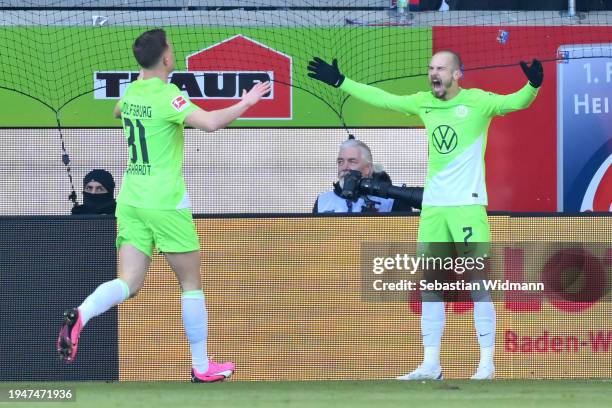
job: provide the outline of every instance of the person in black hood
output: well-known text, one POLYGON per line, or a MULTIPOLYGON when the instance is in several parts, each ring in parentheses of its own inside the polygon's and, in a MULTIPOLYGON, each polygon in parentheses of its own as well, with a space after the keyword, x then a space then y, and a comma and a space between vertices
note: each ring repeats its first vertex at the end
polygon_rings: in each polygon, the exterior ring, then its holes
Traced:
POLYGON ((97 214, 103 214, 114 215, 116 206, 114 196, 115 183, 112 175, 104 169, 94 169, 87 174, 83 180, 83 204, 74 206, 71 211, 72 215, 97 214))

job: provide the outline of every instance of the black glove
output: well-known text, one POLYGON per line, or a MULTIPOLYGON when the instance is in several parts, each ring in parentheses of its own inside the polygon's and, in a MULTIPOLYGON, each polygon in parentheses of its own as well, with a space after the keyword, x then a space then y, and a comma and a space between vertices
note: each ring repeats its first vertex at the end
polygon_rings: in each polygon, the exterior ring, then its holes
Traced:
POLYGON ((326 83, 337 88, 341 85, 345 78, 340 72, 337 63, 337 59, 333 59, 332 66, 320 58, 315 57, 309 62, 308 69, 309 71, 308 76, 310 77, 326 83))
POLYGON ((544 74, 542 65, 540 61, 536 59, 533 59, 531 66, 528 66, 526 62, 522 61, 520 63, 522 69, 529 80, 530 84, 535 88, 539 88, 543 82, 543 78, 544 74))

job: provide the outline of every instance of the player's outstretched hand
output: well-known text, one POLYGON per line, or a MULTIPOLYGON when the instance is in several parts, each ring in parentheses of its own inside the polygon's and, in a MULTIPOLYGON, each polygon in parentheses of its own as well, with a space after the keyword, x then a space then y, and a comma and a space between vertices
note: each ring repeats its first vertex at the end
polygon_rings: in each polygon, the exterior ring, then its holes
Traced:
POLYGON ((260 82, 254 85, 249 91, 243 90, 242 96, 242 100, 246 102, 250 106, 255 105, 260 99, 271 91, 271 84, 270 80, 265 82, 260 82))
POLYGON ((522 61, 520 63, 522 69, 529 81, 531 85, 535 88, 539 88, 543 82, 543 78, 544 74, 542 65, 540 61, 536 59, 533 59, 532 63, 529 67, 526 62, 522 61))
POLYGON ((340 72, 338 66, 337 59, 334 58, 331 65, 318 57, 314 57, 309 63, 307 68, 309 72, 308 76, 328 84, 335 87, 339 87, 341 85, 345 78, 340 72))

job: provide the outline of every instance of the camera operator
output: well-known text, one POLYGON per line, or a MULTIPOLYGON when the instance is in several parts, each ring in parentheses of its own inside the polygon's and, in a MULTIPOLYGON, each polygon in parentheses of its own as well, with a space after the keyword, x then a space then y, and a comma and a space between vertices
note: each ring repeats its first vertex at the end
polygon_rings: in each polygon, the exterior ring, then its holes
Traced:
POLYGON ((422 197, 422 188, 392 187, 390 176, 381 168, 374 167, 370 148, 363 142, 350 138, 340 145, 337 161, 338 171, 338 181, 333 184, 333 190, 320 194, 314 204, 313 213, 342 213, 411 211, 415 208, 419 208, 422 197), (391 198, 392 196, 387 194, 390 187, 412 191, 416 189, 416 195, 408 196, 408 201, 402 196, 398 199, 391 198), (383 196, 377 195, 374 191, 383 191, 383 196), (350 180, 350 185, 345 185, 346 180, 350 180), (365 186, 369 191, 360 187, 365 186), (372 185, 378 189, 373 189, 372 185))

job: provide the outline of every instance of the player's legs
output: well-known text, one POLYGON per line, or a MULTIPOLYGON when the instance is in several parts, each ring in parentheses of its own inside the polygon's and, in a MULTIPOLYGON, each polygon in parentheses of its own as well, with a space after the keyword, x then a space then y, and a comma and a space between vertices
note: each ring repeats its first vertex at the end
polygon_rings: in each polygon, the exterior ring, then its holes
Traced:
POLYGON ((407 374, 397 377, 398 380, 440 380, 443 378, 440 360, 441 339, 443 334, 445 322, 445 306, 442 293, 438 291, 421 291, 421 329, 423 349, 423 361, 415 370, 407 374))
MULTIPOLYGON (((490 254, 490 243, 491 239, 489 225, 485 207, 477 205, 454 207, 455 215, 447 221, 459 256, 476 258, 480 257, 486 259, 490 254)), ((480 347, 480 359, 478 369, 472 379, 490 379, 494 377, 494 354, 496 323, 495 309, 490 295, 481 285, 482 289, 472 291, 471 296, 474 303, 474 322, 480 347)), ((474 270, 470 275, 470 281, 479 282, 486 278, 487 269, 482 271, 474 270)), ((484 265, 490 265, 487 260, 484 265)))
POLYGON ((126 283, 129 291, 129 297, 133 297, 142 289, 151 260, 149 256, 136 247, 129 243, 123 243, 119 250, 119 279, 126 283))
MULTIPOLYGON (((422 301, 421 316, 421 331, 424 350, 424 356, 422 364, 415 370, 407 374, 396 378, 400 380, 442 379, 442 372, 440 362, 441 339, 444 331, 445 317, 444 301, 441 291, 422 291, 421 296, 422 301)), ((438 207, 423 207, 419 223, 417 256, 444 256, 439 252, 445 249, 446 245, 442 244, 450 241, 450 235, 447 228, 445 218, 441 215, 438 207)), ((424 278, 430 280, 435 279, 437 275, 436 270, 424 270, 424 278)))
POLYGON ((205 373, 208 369, 207 338, 207 331, 208 319, 204 296, 201 284, 201 279, 199 270, 200 266, 200 257, 199 250, 185 253, 163 253, 174 272, 180 284, 182 291, 181 300, 183 324, 190 344, 193 368, 200 372, 205 373))
POLYGON ((145 276, 150 262, 150 255, 146 254, 136 247, 151 248, 152 242, 152 234, 138 217, 136 209, 128 207, 118 206, 117 213, 119 228, 117 242, 119 249, 119 278, 104 283, 97 287, 94 292, 89 295, 78 308, 72 308, 64 311, 64 321, 56 344, 57 350, 63 360, 68 363, 73 362, 76 356, 80 332, 90 319, 103 313, 137 293, 143 285, 145 276))
POLYGON ((208 318, 201 280, 200 269, 201 262, 198 237, 189 209, 160 212, 151 214, 151 220, 158 249, 164 253, 166 259, 176 275, 182 290, 181 302, 183 323, 190 346, 192 358, 192 382, 212 382, 224 380, 233 374, 235 366, 232 362, 217 363, 208 358, 207 347, 208 318))
POLYGON ((174 253, 164 252, 164 256, 173 270, 181 287, 182 292, 197 291, 202 289, 200 269, 201 259, 199 249, 195 251, 180 253, 174 253))

